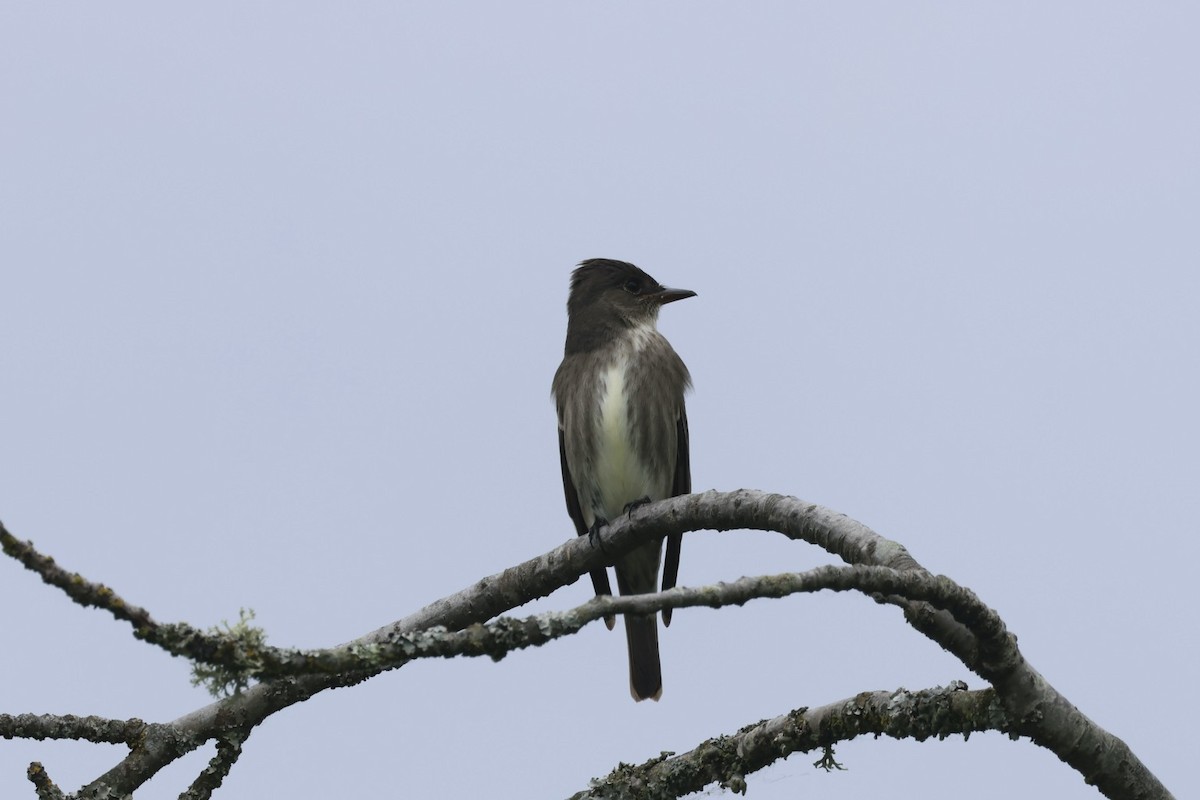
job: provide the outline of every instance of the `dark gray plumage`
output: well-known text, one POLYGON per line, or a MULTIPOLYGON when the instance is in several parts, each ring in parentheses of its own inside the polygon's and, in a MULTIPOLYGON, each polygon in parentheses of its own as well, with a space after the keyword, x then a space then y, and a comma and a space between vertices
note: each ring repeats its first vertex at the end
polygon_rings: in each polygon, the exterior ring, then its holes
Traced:
MULTIPOLYGON (((666 288, 631 263, 595 258, 581 263, 572 275, 568 304, 569 319, 564 359, 553 380, 553 390, 558 414, 560 457, 567 508, 579 535, 593 532, 638 502, 659 500, 691 492, 688 428, 683 394, 691 385, 687 368, 655 326, 661 305, 696 295, 691 291, 666 288)), ((635 700, 658 699, 662 688, 656 617, 627 616, 625 622, 629 654, 631 692, 635 700)), ((621 595, 656 592, 663 541, 658 539, 626 555, 614 564, 621 595)), ((668 536, 662 588, 672 588, 677 580, 681 536, 668 536)), ((612 593, 606 569, 590 574, 597 594, 612 593)), ((663 613, 665 625, 670 623, 670 611, 663 613)))

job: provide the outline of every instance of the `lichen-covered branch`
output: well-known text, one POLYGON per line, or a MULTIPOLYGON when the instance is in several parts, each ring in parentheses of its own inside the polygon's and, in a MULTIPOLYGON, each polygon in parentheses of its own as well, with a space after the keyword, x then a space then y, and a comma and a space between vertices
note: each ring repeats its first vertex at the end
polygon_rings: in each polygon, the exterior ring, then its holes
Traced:
POLYGON ((165 650, 171 654, 202 663, 222 665, 235 670, 245 670, 246 655, 235 637, 203 632, 185 623, 160 623, 145 609, 127 602, 111 588, 101 583, 90 581, 80 574, 63 569, 50 557, 38 552, 31 542, 18 540, 0 523, 0 548, 42 578, 44 582, 61 590, 73 601, 85 607, 95 607, 109 612, 116 619, 130 624, 136 637, 165 650))
POLYGON ((14 558, 28 569, 40 575, 44 582, 60 589, 77 603, 86 607, 95 607, 107 610, 117 619, 129 622, 137 629, 147 625, 155 625, 144 609, 126 603, 104 584, 90 582, 77 573, 70 572, 58 566, 54 559, 40 553, 33 547, 32 542, 17 540, 0 521, 0 546, 5 554, 14 558))
POLYGON ((50 778, 44 767, 41 763, 33 762, 27 770, 27 777, 34 786, 36 795, 41 800, 64 800, 65 796, 61 790, 50 778))
POLYGON ((869 692, 815 709, 803 708, 748 726, 735 733, 710 739, 683 754, 668 754, 637 765, 622 765, 603 778, 593 781, 591 788, 573 795, 571 800, 641 800, 645 798, 674 798, 698 791, 715 782, 735 792, 746 793, 745 777, 793 753, 823 750, 865 734, 922 740, 990 730, 1006 730, 1010 724, 1003 707, 992 689, 968 691, 964 683, 956 682, 946 687, 912 692, 902 689, 892 692, 869 692))
POLYGON ((235 732, 218 739, 216 745, 216 754, 205 768, 184 793, 180 794, 180 800, 208 800, 216 789, 220 787, 230 770, 241 754, 245 736, 235 732))
POLYGON ((19 738, 36 740, 55 739, 70 739, 113 744, 131 744, 144 734, 147 724, 138 719, 116 720, 95 716, 53 715, 42 715, 24 714, 16 715, 0 714, 0 737, 7 739, 19 738))
POLYGON ((386 642, 348 645, 320 650, 301 650, 259 646, 244 659, 253 658, 257 666, 254 675, 259 678, 321 674, 374 673, 399 667, 417 658, 468 656, 488 656, 498 660, 511 651, 541 644, 575 633, 588 623, 616 614, 632 613, 649 614, 660 610, 701 606, 717 608, 763 598, 780 598, 799 593, 856 590, 894 603, 900 599, 927 602, 963 621, 980 640, 1004 642, 1011 640, 1001 619, 971 592, 943 576, 935 576, 922 571, 899 572, 887 567, 853 566, 846 567, 826 566, 804 572, 745 578, 712 586, 676 588, 664 593, 597 597, 567 612, 551 612, 520 619, 501 617, 486 624, 475 623, 454 632, 440 626, 413 632, 393 634, 386 642))
MULTIPOLYGON (((687 495, 637 508, 602 530, 603 548, 593 547, 588 537, 576 537, 543 555, 479 581, 412 614, 338 648, 362 668, 272 678, 166 724, 148 726, 141 741, 121 763, 82 791, 131 793, 168 762, 210 740, 245 734, 272 714, 328 688, 354 684, 390 667, 377 659, 377 652, 411 647, 413 633, 441 626, 470 638, 487 629, 464 630, 571 583, 590 570, 605 565, 653 537, 699 530, 765 529, 819 546, 852 564, 887 569, 838 572, 836 580, 850 580, 880 601, 900 606, 911 624, 993 685, 1013 735, 1023 735, 1056 753, 1110 798, 1169 798, 1170 794, 1123 743, 1083 715, 1028 664, 996 615, 965 589, 927 573, 904 548, 843 515, 794 498, 748 490, 687 495)), ((239 656, 236 645, 192 635, 193 629, 156 624, 145 611, 116 600, 109 589, 66 573, 0 528, 3 549, 83 604, 100 606, 134 625, 137 635, 188 657, 212 663, 239 656)), ((587 614, 621 613, 624 602, 676 607, 685 604, 686 589, 663 595, 600 601, 587 614)), ((712 587, 704 587, 686 604, 710 604, 712 587)), ((426 634, 432 647, 452 640, 426 634)), ((799 577, 812 581, 812 572, 799 577)))

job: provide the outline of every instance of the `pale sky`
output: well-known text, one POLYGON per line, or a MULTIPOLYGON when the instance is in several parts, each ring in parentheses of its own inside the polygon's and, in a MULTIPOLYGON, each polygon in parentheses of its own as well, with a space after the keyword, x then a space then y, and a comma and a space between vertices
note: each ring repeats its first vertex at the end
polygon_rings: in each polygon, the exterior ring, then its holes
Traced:
MULTIPOLYGON (((1200 671, 1200 641, 1190 589, 1198 553, 1200 267, 1200 12, 1194 4, 1014 3, 309 4, 129 4, 6 3, 0 11, 0 517, 16 535, 163 619, 208 627, 253 607, 274 645, 316 647, 342 643, 568 539, 549 383, 562 353, 568 271, 585 257, 622 258, 699 297, 664 309, 659 326, 690 367, 693 487, 779 491, 834 508, 905 544, 925 566, 967 585, 1006 618, 1028 660, 1085 713, 1126 741, 1179 798, 1199 794, 1189 691, 1200 671)), ((802 706, 822 705, 863 691, 982 682, 888 609, 856 595, 817 595, 721 610, 681 610, 661 639, 665 694, 657 705, 628 699, 624 636, 596 624, 576 637, 504 659, 422 662, 291 708, 256 729, 218 797, 560 797, 585 787, 590 778, 802 706)), ((210 701, 188 682, 188 665, 136 640, 106 614, 77 607, 9 559, 0 563, 0 712, 72 713, 167 722, 210 701)), ((749 778, 750 798, 1096 798, 1099 794, 1049 752, 996 734, 928 743, 859 740, 836 748, 848 771, 825 775, 801 755, 749 778)), ((685 538, 679 583, 696 585, 829 563, 824 553, 768 533, 698 533, 685 538)), ((0 742, 0 798, 34 796, 24 770, 37 759, 68 792, 112 767, 125 750, 91 743, 0 742)), ((138 797, 175 798, 213 755, 210 745, 162 772, 138 797)), ((586 579, 516 613, 573 607, 591 594, 586 579)))

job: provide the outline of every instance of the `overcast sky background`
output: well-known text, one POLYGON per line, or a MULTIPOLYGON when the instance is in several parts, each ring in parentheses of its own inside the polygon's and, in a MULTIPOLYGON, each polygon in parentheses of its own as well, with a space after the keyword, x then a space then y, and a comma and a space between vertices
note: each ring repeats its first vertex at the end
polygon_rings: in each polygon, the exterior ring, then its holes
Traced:
MULTIPOLYGON (((923 564, 970 587, 1005 617, 1030 662, 1087 714, 1126 741, 1179 798, 1198 794, 1191 691, 1200 669, 1194 593, 1198 522, 1200 281, 1200 11, 1191 3, 318 4, 303 2, 189 6, 128 3, 0 5, 0 517, 15 534, 161 618, 209 627, 252 606, 274 645, 316 647, 344 642, 561 542, 573 532, 562 501, 550 380, 561 356, 569 269, 584 257, 620 257, 700 296, 666 308, 659 325, 690 367, 693 487, 777 490, 838 509, 905 544, 923 564)), ((791 710, 874 690, 981 682, 887 609, 859 596, 822 595, 679 613, 663 637, 663 701, 635 705, 628 696, 624 637, 596 625, 572 639, 504 659, 423 662, 288 709, 256 729, 218 797, 320 796, 559 797, 586 786, 589 778, 791 710)), ((0 563, 0 711, 89 714, 167 722, 210 701, 188 682, 188 665, 138 641, 104 613, 79 608, 12 562, 0 563)), ((922 744, 861 740, 836 748, 848 771, 825 775, 801 755, 749 778, 750 797, 1097 798, 1076 772, 1030 743, 988 735, 922 744)), ((687 536, 679 581, 688 586, 829 563, 825 554, 775 535, 746 532, 687 536)), ((69 791, 115 765, 123 747, 0 741, 0 797, 33 797, 24 769, 36 759, 69 791)), ((211 745, 162 772, 139 797, 175 798, 212 755, 211 745)), ((589 597, 586 579, 519 613, 570 607, 589 597)))

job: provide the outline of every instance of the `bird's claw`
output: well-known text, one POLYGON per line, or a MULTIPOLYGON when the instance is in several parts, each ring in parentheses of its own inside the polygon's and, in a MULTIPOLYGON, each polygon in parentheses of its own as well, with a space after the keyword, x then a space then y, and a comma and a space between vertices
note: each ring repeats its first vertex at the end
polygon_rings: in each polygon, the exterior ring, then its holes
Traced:
POLYGON ((632 511, 637 508, 648 504, 652 502, 650 496, 643 496, 643 497, 626 504, 623 509, 627 516, 632 517, 632 511))
POLYGON ((597 547, 604 553, 607 554, 607 551, 600 536, 600 530, 608 525, 608 520, 597 517, 594 521, 588 533, 589 542, 592 546, 597 547))

